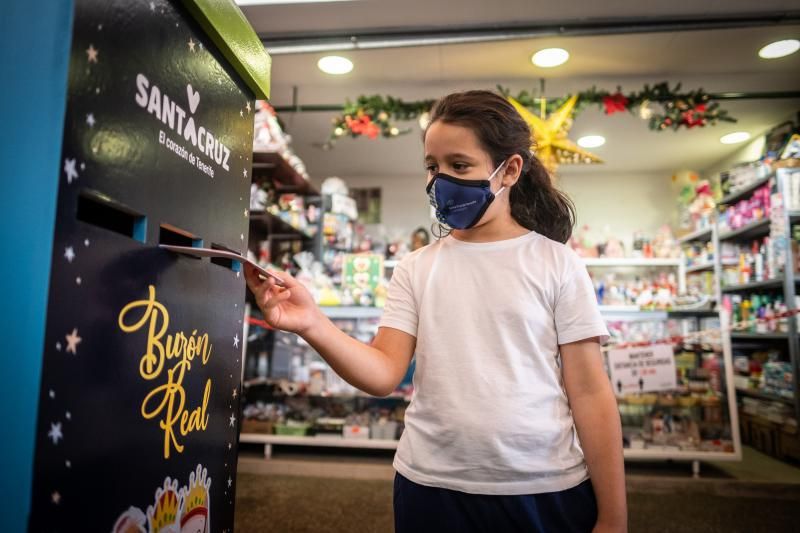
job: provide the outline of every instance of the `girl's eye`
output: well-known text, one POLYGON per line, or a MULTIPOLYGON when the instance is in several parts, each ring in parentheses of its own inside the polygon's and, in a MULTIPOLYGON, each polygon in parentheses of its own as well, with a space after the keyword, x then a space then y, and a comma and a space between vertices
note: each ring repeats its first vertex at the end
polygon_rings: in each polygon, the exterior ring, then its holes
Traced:
POLYGON ((453 166, 454 169, 458 171, 462 171, 467 169, 468 167, 468 165, 464 163, 454 163, 453 166))
POLYGON ((428 173, 435 173, 437 167, 435 166, 437 165, 429 164, 431 165, 426 165, 425 168, 428 173))

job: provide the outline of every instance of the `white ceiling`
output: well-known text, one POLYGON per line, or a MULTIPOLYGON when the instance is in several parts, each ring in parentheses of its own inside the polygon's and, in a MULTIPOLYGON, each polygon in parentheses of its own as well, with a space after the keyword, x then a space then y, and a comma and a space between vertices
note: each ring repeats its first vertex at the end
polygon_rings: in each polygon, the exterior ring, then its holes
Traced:
MULTIPOLYGON (((300 104, 340 104, 361 94, 389 94, 406 99, 436 98, 451 91, 473 88, 493 89, 498 83, 515 91, 538 88, 540 78, 546 78, 546 95, 554 97, 596 86, 612 90, 620 84, 624 91, 639 89, 645 83, 682 81, 686 90, 701 87, 711 92, 800 90, 800 54, 772 61, 760 60, 756 54, 760 47, 779 38, 800 38, 800 26, 779 25, 771 27, 624 35, 542 38, 499 42, 344 52, 356 65, 352 73, 339 77, 325 75, 316 68, 316 60, 324 54, 274 55, 272 103, 278 106, 292 104, 292 87, 297 87, 300 104), (569 49, 572 58, 566 65, 553 69, 538 69, 529 62, 532 51, 556 45, 569 49)), ((518 22, 522 20, 589 20, 616 14, 653 17, 779 11, 797 6, 794 2, 699 1, 643 2, 616 0, 601 2, 549 2, 514 0, 490 3, 473 0, 454 2, 363 0, 359 1, 248 8, 242 9, 261 34, 351 29, 356 28, 518 22)), ((562 173, 653 173, 685 168, 702 170, 738 148, 719 144, 720 135, 742 129, 758 135, 800 110, 800 99, 725 101, 721 103, 740 122, 680 132, 650 132, 643 121, 626 113, 607 117, 595 108, 584 111, 574 122, 571 138, 590 133, 603 134, 608 140, 606 145, 593 151, 606 160, 604 166, 562 167, 562 173)), ((333 113, 285 113, 281 116, 294 140, 293 146, 314 176, 422 174, 422 155, 418 125, 410 135, 394 139, 341 139, 333 150, 326 152, 314 146, 328 138, 333 113)))

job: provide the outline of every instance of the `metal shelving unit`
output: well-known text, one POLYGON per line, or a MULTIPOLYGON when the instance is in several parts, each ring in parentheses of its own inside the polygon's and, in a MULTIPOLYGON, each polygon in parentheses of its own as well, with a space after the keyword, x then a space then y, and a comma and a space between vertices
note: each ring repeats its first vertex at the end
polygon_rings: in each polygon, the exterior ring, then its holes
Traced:
MULTIPOLYGON (((781 276, 774 279, 724 287, 721 292, 728 293, 759 291, 766 290, 780 292, 789 309, 795 309, 796 284, 799 280, 792 266, 789 242, 791 224, 800 222, 800 212, 786 210, 780 205, 773 204, 773 213, 769 219, 752 223, 740 229, 720 236, 720 240, 747 241, 766 236, 776 239, 785 239, 784 254, 784 271, 781 276), (775 235, 775 228, 785 228, 786 235, 775 235)), ((796 317, 790 317, 788 321, 788 333, 757 333, 738 331, 727 336, 733 343, 753 345, 755 341, 772 344, 777 341, 788 344, 788 352, 793 369, 795 394, 793 400, 742 389, 735 389, 740 395, 789 403, 794 406, 795 417, 800 420, 800 341, 796 317)), ((785 198, 786 176, 794 172, 800 172, 799 168, 783 168, 776 171, 734 194, 726 196, 720 203, 728 204, 745 199, 760 187, 769 183, 772 178, 776 181, 772 191, 785 198)), ((721 270, 720 260, 716 258, 717 268, 721 270)))

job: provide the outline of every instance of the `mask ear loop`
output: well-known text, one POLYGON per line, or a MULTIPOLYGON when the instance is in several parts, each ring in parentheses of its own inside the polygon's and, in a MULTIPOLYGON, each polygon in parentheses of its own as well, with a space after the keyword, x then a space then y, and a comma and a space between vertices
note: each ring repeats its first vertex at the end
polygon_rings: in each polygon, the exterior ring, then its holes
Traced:
MULTIPOLYGON (((488 181, 490 181, 496 176, 500 169, 504 167, 508 161, 509 160, 504 160, 495 170, 489 178, 488 181)), ((500 195, 506 188, 507 187, 503 186, 493 195, 496 197, 500 195)))

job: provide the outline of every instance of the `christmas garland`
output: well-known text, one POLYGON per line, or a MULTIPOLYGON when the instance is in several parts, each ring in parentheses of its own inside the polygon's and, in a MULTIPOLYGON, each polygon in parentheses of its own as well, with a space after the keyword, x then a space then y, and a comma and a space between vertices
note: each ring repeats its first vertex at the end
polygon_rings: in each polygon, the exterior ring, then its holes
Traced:
MULTIPOLYGON (((596 87, 577 93, 578 101, 574 112, 575 116, 588 107, 596 104, 607 116, 626 111, 648 121, 648 127, 654 131, 689 129, 725 122, 737 122, 702 89, 682 93, 680 82, 672 89, 667 81, 652 85, 645 85, 643 89, 625 94, 619 87, 613 93, 596 87)), ((371 139, 381 136, 389 138, 408 133, 412 128, 399 128, 395 122, 418 119, 429 112, 436 100, 431 99, 407 102, 391 96, 371 95, 361 95, 353 102, 347 100, 341 115, 334 117, 331 135, 325 147, 331 147, 340 137, 347 136, 354 138, 365 136, 371 139)), ((524 106, 539 112, 540 100, 531 92, 523 90, 513 97, 524 106)), ((546 101, 546 112, 550 113, 561 106, 571 95, 546 101)), ((509 89, 497 86, 499 93, 507 97, 512 96, 509 89)))

